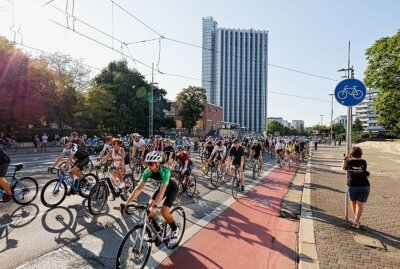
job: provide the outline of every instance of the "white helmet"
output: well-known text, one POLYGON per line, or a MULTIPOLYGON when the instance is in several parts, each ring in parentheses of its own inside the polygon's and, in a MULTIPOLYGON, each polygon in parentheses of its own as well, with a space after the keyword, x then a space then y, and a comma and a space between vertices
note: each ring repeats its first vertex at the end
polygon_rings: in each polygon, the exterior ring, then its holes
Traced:
POLYGON ((145 162, 162 162, 162 158, 161 154, 157 151, 153 151, 151 152, 146 155, 145 162))

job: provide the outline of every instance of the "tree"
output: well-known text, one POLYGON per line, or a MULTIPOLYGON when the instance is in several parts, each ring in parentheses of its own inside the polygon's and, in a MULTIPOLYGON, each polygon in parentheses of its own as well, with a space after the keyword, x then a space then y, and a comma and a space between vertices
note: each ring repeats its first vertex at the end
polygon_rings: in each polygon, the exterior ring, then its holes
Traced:
POLYGON ((356 118, 353 123, 352 128, 353 131, 355 132, 359 132, 363 131, 363 127, 361 121, 360 122, 359 118, 356 118))
POLYGON ((268 122, 267 126, 268 134, 273 135, 274 135, 275 132, 280 132, 278 133, 283 134, 283 125, 278 122, 278 121, 273 120, 268 122))
MULTIPOLYGON (((85 96, 85 113, 88 118, 92 117, 95 121, 98 127, 107 129, 114 133, 123 133, 138 132, 147 135, 149 128, 149 104, 151 96, 149 83, 145 81, 144 77, 136 70, 129 68, 127 61, 122 60, 120 61, 111 61, 94 79, 94 85, 85 96), (103 103, 108 101, 110 103, 103 103)), ((153 123, 154 131, 159 131, 161 127, 170 127, 172 123, 165 114, 165 111, 170 109, 170 105, 165 98, 166 90, 154 86, 153 90, 154 100, 153 123)))
POLYGON ((399 77, 400 71, 400 29, 394 36, 388 37, 384 37, 376 41, 371 47, 366 50, 366 59, 368 60, 368 64, 365 73, 364 81, 367 86, 375 89, 379 89, 379 93, 374 105, 375 112, 379 115, 378 122, 387 129, 399 134, 400 132, 400 81, 399 77))
POLYGON ((177 107, 179 112, 182 116, 183 120, 183 127, 188 129, 190 134, 192 129, 196 124, 203 110, 206 99, 205 89, 200 87, 190 86, 188 88, 184 88, 177 96, 177 107))

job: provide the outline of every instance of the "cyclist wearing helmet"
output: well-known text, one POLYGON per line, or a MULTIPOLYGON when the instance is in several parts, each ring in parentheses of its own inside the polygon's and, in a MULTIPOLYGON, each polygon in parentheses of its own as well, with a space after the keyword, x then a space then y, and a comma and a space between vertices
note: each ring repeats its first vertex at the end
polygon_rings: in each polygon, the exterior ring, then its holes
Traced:
MULTIPOLYGON (((67 170, 70 166, 71 162, 74 161, 74 165, 69 174, 69 176, 72 180, 76 176, 80 181, 83 177, 81 172, 88 164, 90 160, 89 158, 90 154, 80 145, 66 139, 65 142, 64 149, 57 159, 49 169, 55 168, 58 163, 62 161, 65 156, 69 154, 69 156, 64 166, 60 168, 61 172, 67 170)), ((75 184, 79 184, 79 181, 76 181, 75 184)), ((75 139, 74 141, 79 143, 79 141, 75 139)), ((73 192, 71 188, 70 192, 73 192)))
POLYGON ((183 176, 186 172, 188 175, 188 180, 187 185, 192 186, 192 178, 191 174, 194 168, 194 165, 190 158, 189 154, 186 153, 185 150, 184 146, 178 146, 177 149, 177 160, 183 168, 181 173, 183 176))
POLYGON ((226 148, 223 144, 222 140, 219 140, 213 150, 210 157, 209 162, 210 163, 215 162, 213 161, 217 160, 221 162, 221 167, 222 173, 225 173, 225 166, 226 152, 226 148))
POLYGON ((161 183, 159 187, 155 192, 149 202, 150 213, 149 217, 156 219, 157 218, 156 205, 160 204, 163 199, 165 198, 163 205, 161 209, 161 214, 165 220, 170 226, 172 231, 170 241, 171 244, 175 244, 177 236, 179 232, 179 228, 176 224, 173 217, 170 213, 170 210, 179 193, 179 187, 177 181, 171 177, 171 170, 161 165, 162 159, 161 152, 153 151, 146 155, 145 161, 148 167, 144 172, 141 178, 140 183, 125 203, 125 208, 134 200, 138 197, 143 190, 147 181, 150 178, 161 183))
POLYGON ((172 147, 171 142, 169 139, 165 139, 164 141, 163 154, 163 160, 169 168, 173 167, 174 162, 175 152, 173 146, 172 147))
POLYGON ((181 139, 180 135, 176 135, 175 138, 176 138, 175 143, 175 150, 177 150, 177 147, 180 146, 184 146, 185 144, 185 142, 181 139))
POLYGON ((162 151, 164 146, 163 143, 163 142, 160 135, 155 135, 154 140, 151 146, 151 151, 157 151, 161 152, 162 151))
POLYGON ((144 140, 142 139, 138 133, 135 133, 131 136, 133 136, 133 139, 131 143, 131 147, 130 151, 132 160, 135 156, 137 151, 138 151, 140 156, 141 162, 143 162, 145 154, 146 148, 146 144, 144 140))
POLYGON ((98 158, 96 159, 101 159, 103 156, 108 154, 113 148, 112 144, 113 138, 112 136, 107 136, 105 140, 105 145, 104 143, 103 149, 99 154, 98 158))
POLYGON ((261 143, 257 141, 259 140, 254 140, 251 149, 251 157, 252 155, 254 159, 258 159, 259 165, 261 168, 262 166, 262 151, 263 149, 261 143))

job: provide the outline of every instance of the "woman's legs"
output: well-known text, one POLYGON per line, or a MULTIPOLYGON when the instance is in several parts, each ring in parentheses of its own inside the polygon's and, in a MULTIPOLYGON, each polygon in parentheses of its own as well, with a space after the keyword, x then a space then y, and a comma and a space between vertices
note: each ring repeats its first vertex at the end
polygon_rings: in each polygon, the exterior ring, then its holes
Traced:
POLYGON ((356 218, 356 208, 357 202, 355 201, 351 201, 351 206, 354 218, 355 220, 356 218))
POLYGON ((360 223, 360 221, 363 211, 364 203, 362 202, 357 201, 356 204, 356 210, 355 219, 355 223, 358 224, 360 223))

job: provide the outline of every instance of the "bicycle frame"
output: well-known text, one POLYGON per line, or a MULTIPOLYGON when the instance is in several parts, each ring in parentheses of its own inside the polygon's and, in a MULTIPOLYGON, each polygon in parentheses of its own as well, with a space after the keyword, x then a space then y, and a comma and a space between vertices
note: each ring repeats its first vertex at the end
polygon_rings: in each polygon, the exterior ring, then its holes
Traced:
MULTIPOLYGON (((159 242, 164 242, 165 238, 164 238, 166 227, 168 225, 164 225, 164 226, 161 231, 162 231, 161 236, 160 235, 151 223, 150 220, 149 216, 148 218, 149 211, 150 213, 149 209, 145 209, 147 210, 143 210, 143 211, 140 218, 142 219, 141 224, 143 224, 143 229, 140 240, 140 248, 138 249, 142 249, 143 245, 143 239, 146 233, 147 226, 148 227, 150 228, 151 234, 156 236, 157 240, 159 240, 159 242)), ((166 224, 165 220, 164 223, 166 224)))
MULTIPOLYGON (((68 176, 64 174, 66 173, 60 173, 59 179, 55 187, 54 188, 53 192, 54 192, 60 188, 62 182, 64 181, 69 185, 72 190, 76 192, 79 191, 79 183, 75 188, 74 181, 68 176)), ((80 180, 79 178, 78 180, 80 180)))

